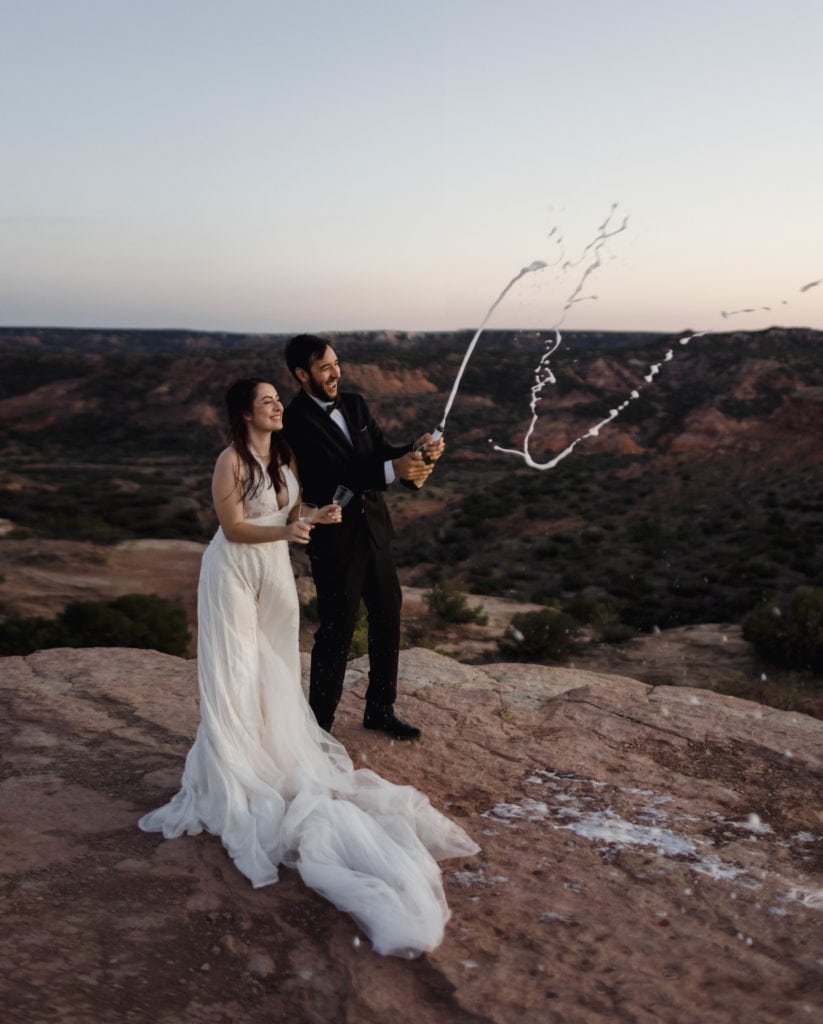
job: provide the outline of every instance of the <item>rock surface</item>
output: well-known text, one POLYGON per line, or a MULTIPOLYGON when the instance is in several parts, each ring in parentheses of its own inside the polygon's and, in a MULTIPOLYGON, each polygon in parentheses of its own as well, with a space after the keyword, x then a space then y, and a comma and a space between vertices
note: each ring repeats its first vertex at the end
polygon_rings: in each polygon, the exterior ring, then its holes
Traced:
POLYGON ((298 1024, 476 1024, 626 1022, 807 1022, 823 1014, 823 812, 820 805, 823 721, 687 687, 659 686, 583 670, 516 665, 466 666, 420 648, 401 654, 401 715, 424 727, 422 742, 402 745, 359 727, 365 684, 362 661, 352 662, 335 732, 354 758, 398 782, 415 784, 465 827, 483 847, 479 857, 442 865, 453 917, 436 952, 413 961, 375 956, 352 922, 285 870, 279 884, 255 891, 233 867, 217 838, 206 835, 167 841, 138 832, 136 819, 174 792, 197 723, 196 664, 145 650, 50 650, 0 661, 3 760, 1 868, 4 886, 0 1004, 11 1024, 260 1024, 282 1020, 298 1024))
MULTIPOLYGON (((196 609, 197 583, 204 545, 189 541, 148 539, 126 541, 108 548, 87 542, 40 539, 6 540, 0 546, 0 610, 9 614, 54 617, 70 601, 110 600, 126 593, 156 594, 181 606, 186 613, 191 637, 188 654, 195 656, 197 636, 196 609)), ((629 644, 588 643, 575 658, 572 667, 630 677, 655 685, 664 684, 696 686, 755 697, 762 689, 756 681, 768 678, 776 682, 779 696, 782 678, 793 675, 762 664, 737 623, 692 625, 636 636, 629 644)), ((494 656, 514 614, 540 609, 544 606, 485 595, 466 595, 467 603, 483 612, 483 624, 467 623, 433 632, 422 588, 404 584, 402 616, 408 635, 428 635, 428 644, 435 643, 439 652, 459 661, 481 661, 494 656)), ((298 592, 304 606, 314 594, 308 560, 302 552, 293 552, 298 592)), ((811 690, 798 692, 792 706, 823 720, 823 697, 811 690)), ((301 647, 310 650, 316 625, 304 615, 301 626, 301 647)), ((413 509, 430 516, 435 508, 423 498, 416 500, 413 509)), ((581 528, 585 524, 570 519, 552 524, 556 529, 581 528)), ((765 703, 781 703, 765 696, 765 703)))

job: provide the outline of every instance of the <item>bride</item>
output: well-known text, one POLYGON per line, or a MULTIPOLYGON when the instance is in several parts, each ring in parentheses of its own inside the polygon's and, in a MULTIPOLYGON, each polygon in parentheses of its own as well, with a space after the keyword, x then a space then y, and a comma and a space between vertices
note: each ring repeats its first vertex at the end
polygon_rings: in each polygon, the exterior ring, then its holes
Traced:
MULTIPOLYGON (((140 818, 140 828, 172 838, 205 830, 219 836, 236 866, 257 887, 277 882, 279 863, 298 870, 305 883, 355 918, 378 953, 409 956, 437 947, 449 916, 437 860, 474 854, 479 849, 463 830, 433 808, 427 798, 412 787, 393 785, 368 769, 355 769, 343 746, 318 726, 303 696, 298 642, 299 606, 286 542, 306 543, 314 526, 293 517, 300 490, 293 458, 281 431, 283 406, 274 384, 257 377, 235 381, 226 394, 232 444, 217 458, 211 490, 220 527, 203 557, 198 590, 198 674, 201 718, 193 745, 187 756, 180 791, 164 806, 140 818)), ((319 528, 333 530, 342 510, 330 504, 314 515, 319 528)))

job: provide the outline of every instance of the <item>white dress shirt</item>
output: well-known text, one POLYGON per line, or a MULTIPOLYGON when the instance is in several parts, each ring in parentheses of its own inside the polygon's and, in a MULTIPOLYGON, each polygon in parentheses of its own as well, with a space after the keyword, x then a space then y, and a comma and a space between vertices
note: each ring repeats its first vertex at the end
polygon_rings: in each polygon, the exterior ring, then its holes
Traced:
MULTIPOLYGON (((309 395, 318 405, 335 423, 339 427, 350 444, 353 446, 353 442, 350 434, 349 429, 341 410, 337 405, 329 414, 328 410, 335 403, 322 400, 313 395, 309 395)), ((393 483, 396 477, 392 461, 387 459, 384 463, 384 471, 385 481, 387 485, 393 483)))

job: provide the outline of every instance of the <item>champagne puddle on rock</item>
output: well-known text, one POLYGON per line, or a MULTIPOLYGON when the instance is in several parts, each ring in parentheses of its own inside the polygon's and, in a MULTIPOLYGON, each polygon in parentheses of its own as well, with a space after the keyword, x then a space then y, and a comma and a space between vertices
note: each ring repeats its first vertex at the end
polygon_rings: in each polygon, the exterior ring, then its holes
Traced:
MULTIPOLYGON (((753 811, 742 820, 730 820, 712 809, 701 814, 679 809, 673 797, 647 789, 617 786, 571 772, 535 768, 523 781, 533 795, 497 803, 480 815, 492 825, 483 834, 498 835, 498 829, 517 831, 527 825, 568 831, 592 845, 606 861, 612 860, 617 852, 631 848, 649 849, 658 859, 657 870, 674 870, 679 863, 689 871, 751 891, 760 891, 770 883, 778 890, 773 894, 778 903, 766 908, 769 914, 788 915, 787 904, 798 903, 810 909, 823 910, 823 892, 801 874, 791 878, 782 866, 763 867, 762 844, 805 852, 813 844, 823 842, 823 836, 801 831, 782 841, 774 833, 772 827, 753 811), (721 828, 724 842, 718 845, 713 835, 721 828)), ((506 881, 500 878, 487 880, 476 873, 465 872, 454 877, 463 886, 506 881)))

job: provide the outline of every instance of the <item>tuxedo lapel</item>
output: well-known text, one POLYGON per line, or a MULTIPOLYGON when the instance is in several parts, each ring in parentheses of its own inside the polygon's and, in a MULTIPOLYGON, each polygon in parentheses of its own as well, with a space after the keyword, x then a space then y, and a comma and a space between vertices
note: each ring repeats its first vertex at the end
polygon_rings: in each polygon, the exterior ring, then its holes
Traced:
POLYGON ((339 401, 333 415, 332 412, 327 413, 329 419, 334 426, 345 435, 348 433, 346 440, 351 447, 356 447, 356 432, 352 423, 352 420, 343 402, 339 401), (336 417, 341 417, 346 426, 344 431, 342 425, 336 417))
POLYGON ((334 486, 343 484, 358 492, 386 489, 384 459, 393 457, 394 450, 378 446, 368 410, 362 398, 354 393, 343 394, 340 399, 340 406, 352 439, 350 444, 341 428, 331 421, 326 411, 302 390, 291 401, 284 414, 284 432, 296 456, 299 473, 307 499, 322 505, 330 499, 334 486))
MULTIPOLYGON (((322 433, 324 437, 324 446, 334 449, 342 449, 346 453, 350 453, 351 447, 339 425, 334 422, 326 411, 322 408, 309 396, 300 391, 298 398, 302 415, 314 428, 322 433)), ((350 418, 345 417, 348 424, 350 418)), ((344 458, 349 456, 344 454, 344 458)))
POLYGON ((356 401, 348 396, 341 396, 339 407, 347 424, 353 447, 359 456, 368 456, 371 451, 370 439, 364 424, 359 420, 356 401))

